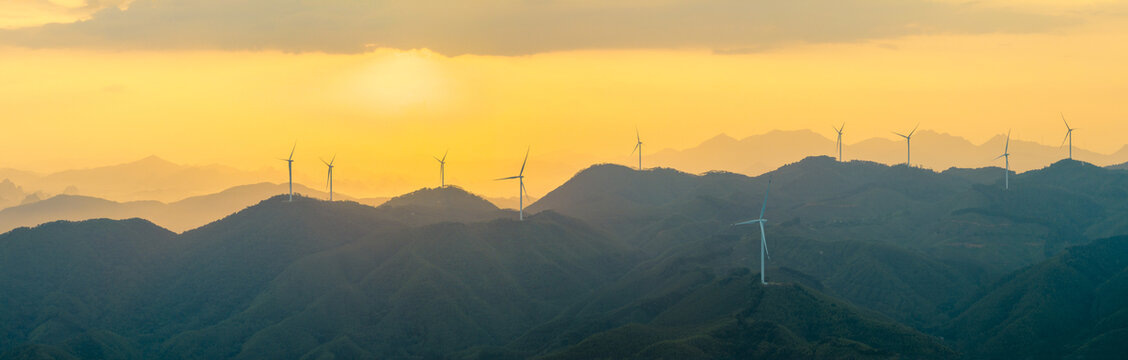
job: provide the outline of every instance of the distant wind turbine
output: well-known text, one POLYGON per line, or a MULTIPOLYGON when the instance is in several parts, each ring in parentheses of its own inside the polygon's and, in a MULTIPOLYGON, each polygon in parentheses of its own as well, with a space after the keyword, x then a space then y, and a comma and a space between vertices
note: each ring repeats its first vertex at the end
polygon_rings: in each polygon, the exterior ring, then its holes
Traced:
POLYGON ((523 161, 519 174, 516 176, 494 179, 498 181, 503 180, 519 179, 519 219, 523 221, 523 202, 524 198, 528 196, 523 181, 523 173, 528 157, 529 153, 529 149, 527 149, 526 155, 523 161))
POLYGON ((441 186, 439 187, 445 187, 445 159, 449 151, 445 152, 442 158, 435 157, 435 158, 440 164, 440 176, 441 186))
POLYGON ((1005 162, 1005 189, 1009 190, 1009 145, 1010 131, 1008 131, 1004 150, 1003 154, 995 158, 996 160, 999 158, 1004 158, 1005 162))
POLYGON ((757 219, 740 222, 734 224, 731 226, 738 226, 758 223, 759 225, 761 236, 761 260, 760 258, 761 271, 760 276, 761 284, 767 284, 765 280, 765 258, 770 259, 766 243, 766 238, 764 229, 764 225, 767 220, 764 217, 768 195, 770 191, 771 179, 769 177, 768 187, 765 193, 764 201, 761 210, 760 217, 757 219))
POLYGON ((843 146, 842 142, 842 138, 844 126, 844 122, 840 127, 834 127, 837 134, 836 147, 838 154, 838 161, 842 162, 842 150, 843 146))
POLYGON ((279 159, 288 163, 289 185, 289 202, 292 202, 293 196, 292 168, 294 151, 296 150, 296 142, 292 149, 290 156, 286 159, 279 159))
POLYGON ((1067 140, 1069 144, 1069 159, 1072 160, 1072 132, 1077 129, 1070 127, 1068 123, 1065 119, 1062 112, 1061 116, 1064 123, 1067 129, 1067 132, 1061 146, 1060 144, 1059 147, 1064 146, 1067 140))
POLYGON ((919 127, 919 122, 915 128, 906 135, 894 132, 893 133, 906 139, 907 149, 907 158, 906 165, 911 167, 911 137, 917 128, 919 127))
POLYGON ((637 127, 636 129, 636 141, 637 141, 636 145, 632 151, 632 155, 636 152, 638 152, 638 166, 639 170, 642 170, 642 166, 641 162, 642 158, 642 152, 641 148, 643 143, 641 140, 637 127))
POLYGON ((333 171, 335 159, 335 154, 329 162, 325 162, 322 158, 322 162, 329 167, 328 168, 327 185, 329 192, 329 201, 333 201, 333 171))

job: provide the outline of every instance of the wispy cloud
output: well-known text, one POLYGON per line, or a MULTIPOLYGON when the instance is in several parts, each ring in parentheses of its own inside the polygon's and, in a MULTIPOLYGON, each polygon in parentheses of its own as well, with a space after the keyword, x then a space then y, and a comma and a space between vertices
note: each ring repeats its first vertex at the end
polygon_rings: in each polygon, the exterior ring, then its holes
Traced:
POLYGON ((83 21, 0 31, 0 44, 39 48, 276 50, 290 52, 357 53, 375 47, 407 49, 426 48, 445 54, 519 55, 562 50, 645 48, 708 48, 720 53, 747 53, 799 43, 853 42, 925 34, 962 34, 1042 32, 1076 23, 1079 19, 966 3, 937 2, 926 0, 711 0, 619 1, 493 0, 468 2, 452 0, 387 1, 379 0, 136 0, 125 10, 110 5, 83 21))

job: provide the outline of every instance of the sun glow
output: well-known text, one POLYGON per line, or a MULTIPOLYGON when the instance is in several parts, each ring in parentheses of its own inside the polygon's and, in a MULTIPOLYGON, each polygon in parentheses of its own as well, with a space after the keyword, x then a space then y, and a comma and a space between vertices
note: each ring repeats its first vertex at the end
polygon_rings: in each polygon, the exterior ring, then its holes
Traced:
POLYGON ((441 64, 439 56, 425 49, 415 51, 390 51, 375 57, 367 63, 360 66, 356 71, 347 73, 342 96, 366 109, 378 113, 397 113, 420 108, 426 110, 431 107, 441 107, 451 95, 450 76, 441 64))

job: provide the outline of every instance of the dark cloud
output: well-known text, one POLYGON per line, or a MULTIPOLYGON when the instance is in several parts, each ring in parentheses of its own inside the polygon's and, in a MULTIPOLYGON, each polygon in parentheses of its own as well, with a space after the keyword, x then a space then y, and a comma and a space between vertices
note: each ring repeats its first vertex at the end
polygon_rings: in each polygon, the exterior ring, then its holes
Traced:
POLYGON ((922 34, 961 34, 1041 32, 1075 23, 1075 19, 980 6, 923 0, 636 0, 614 1, 494 0, 472 1, 442 0, 391 1, 373 0, 136 0, 125 10, 109 6, 82 22, 0 31, 0 44, 40 48, 69 47, 121 49, 186 49, 275 50, 295 52, 359 53, 376 46, 405 49, 426 48, 448 55, 470 54, 519 55, 562 50, 619 48, 708 48, 720 53, 750 53, 797 43, 853 42, 922 34))

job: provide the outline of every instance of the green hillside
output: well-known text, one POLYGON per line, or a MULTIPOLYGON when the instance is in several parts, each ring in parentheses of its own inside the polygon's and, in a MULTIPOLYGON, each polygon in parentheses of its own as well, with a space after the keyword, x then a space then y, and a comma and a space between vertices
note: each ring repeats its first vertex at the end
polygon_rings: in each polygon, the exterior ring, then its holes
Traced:
POLYGON ((1128 331, 1128 255, 1128 237, 1101 239, 1088 245, 1070 248, 1062 254, 1018 272, 995 285, 950 324, 944 331, 973 358, 1016 358, 1049 359, 1070 358, 1089 359, 1122 357, 1128 349, 1123 337, 1128 331))

